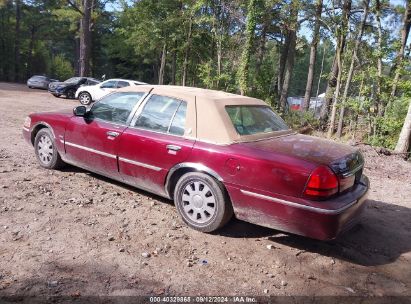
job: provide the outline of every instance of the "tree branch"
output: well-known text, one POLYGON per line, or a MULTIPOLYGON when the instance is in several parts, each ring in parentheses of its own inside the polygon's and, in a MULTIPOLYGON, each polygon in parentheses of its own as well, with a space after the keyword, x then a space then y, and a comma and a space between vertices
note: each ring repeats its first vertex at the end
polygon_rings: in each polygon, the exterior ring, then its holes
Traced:
POLYGON ((67 2, 71 7, 82 15, 84 15, 84 12, 79 9, 77 5, 70 0, 67 0, 67 2))

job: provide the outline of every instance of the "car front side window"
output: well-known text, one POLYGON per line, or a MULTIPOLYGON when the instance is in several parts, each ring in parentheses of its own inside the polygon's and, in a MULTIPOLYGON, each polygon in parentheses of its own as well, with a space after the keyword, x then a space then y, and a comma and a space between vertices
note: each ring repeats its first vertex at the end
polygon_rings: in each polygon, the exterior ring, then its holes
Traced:
POLYGON ((121 92, 117 93, 111 94, 103 98, 98 102, 94 104, 90 111, 89 118, 92 119, 99 119, 110 122, 121 124, 126 124, 128 118, 130 114, 134 107, 144 94, 145 93, 133 92, 121 92))
POLYGON ((178 135, 184 135, 184 130, 186 115, 186 102, 176 99, 158 95, 152 95, 145 105, 140 115, 134 125, 136 127, 153 131, 178 135))

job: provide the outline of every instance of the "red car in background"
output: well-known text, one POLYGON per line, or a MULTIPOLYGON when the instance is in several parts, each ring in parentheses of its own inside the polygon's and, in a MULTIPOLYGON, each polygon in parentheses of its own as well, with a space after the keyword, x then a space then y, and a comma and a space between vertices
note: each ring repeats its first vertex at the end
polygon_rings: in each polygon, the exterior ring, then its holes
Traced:
POLYGON ((89 109, 81 105, 68 113, 42 113, 32 114, 26 119, 23 130, 24 138, 34 146, 37 159, 42 167, 56 169, 68 163, 174 200, 177 210, 184 222, 193 228, 205 232, 217 230, 229 221, 233 214, 240 219, 260 225, 321 240, 331 239, 356 224, 363 209, 369 185, 368 179, 362 174, 364 163, 361 153, 351 147, 315 137, 296 134, 262 100, 221 92, 188 87, 143 85, 121 89, 103 98, 89 109))

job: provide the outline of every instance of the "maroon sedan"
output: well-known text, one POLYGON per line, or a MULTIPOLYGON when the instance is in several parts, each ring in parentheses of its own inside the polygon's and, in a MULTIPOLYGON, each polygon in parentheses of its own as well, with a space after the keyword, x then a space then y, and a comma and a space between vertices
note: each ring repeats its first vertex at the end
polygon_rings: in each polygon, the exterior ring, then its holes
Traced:
POLYGON ((355 224, 363 208, 369 186, 368 179, 362 174, 364 162, 360 153, 351 147, 318 138, 296 134, 262 100, 220 92, 195 88, 167 86, 140 86, 122 89, 105 97, 88 109, 83 106, 76 107, 72 113, 45 113, 31 114, 25 121, 23 132, 25 139, 34 146, 37 158, 41 166, 51 169, 61 168, 65 162, 174 200, 178 211, 184 222, 195 229, 205 232, 211 232, 225 225, 233 215, 242 220, 292 233, 322 240, 332 239, 355 224))

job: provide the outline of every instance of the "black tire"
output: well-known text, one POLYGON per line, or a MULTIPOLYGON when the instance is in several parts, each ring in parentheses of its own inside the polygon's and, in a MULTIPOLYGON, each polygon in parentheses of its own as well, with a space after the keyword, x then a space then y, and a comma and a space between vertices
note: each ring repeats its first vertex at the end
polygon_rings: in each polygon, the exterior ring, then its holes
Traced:
POLYGON ((71 89, 69 89, 66 93, 66 98, 69 99, 75 99, 75 90, 71 89))
POLYGON ((54 97, 59 98, 61 96, 58 94, 52 94, 54 97))
POLYGON ((89 105, 92 101, 92 99, 91 95, 87 92, 81 92, 78 97, 79 102, 83 105, 89 105))
POLYGON ((222 184, 207 174, 196 172, 191 172, 182 176, 177 182, 174 193, 174 201, 178 212, 182 219, 189 227, 202 232, 212 232, 224 226, 232 218, 233 212, 231 203, 222 184), (212 203, 213 199, 215 203, 212 203))
POLYGON ((53 135, 50 129, 46 128, 42 128, 36 135, 34 143, 35 153, 38 161, 41 166, 48 169, 58 169, 64 167, 65 164, 57 150, 54 139, 53 135))

